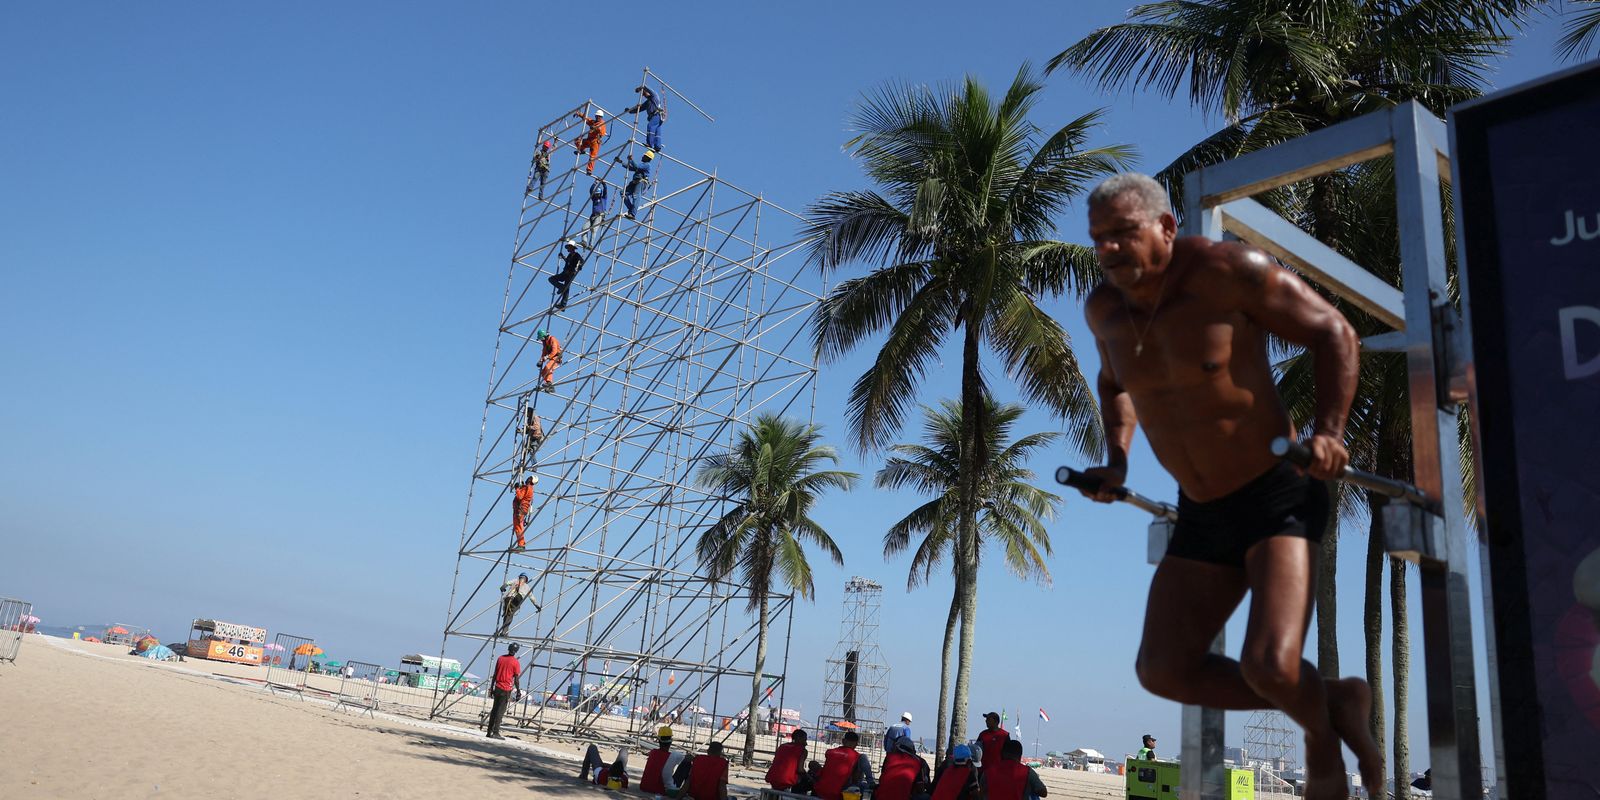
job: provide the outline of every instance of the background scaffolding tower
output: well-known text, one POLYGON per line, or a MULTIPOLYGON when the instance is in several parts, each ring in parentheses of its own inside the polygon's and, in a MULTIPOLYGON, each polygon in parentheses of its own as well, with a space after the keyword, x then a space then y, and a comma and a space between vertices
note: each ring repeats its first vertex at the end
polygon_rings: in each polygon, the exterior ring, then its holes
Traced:
MULTIPOLYGON (((508 641, 522 642, 525 694, 504 723, 548 736, 625 743, 669 720, 688 744, 715 734, 748 703, 757 624, 742 611, 748 589, 737 582, 704 580, 693 555, 696 536, 722 512, 726 499, 703 492, 692 479, 702 457, 726 449, 759 409, 812 420, 816 369, 804 328, 819 296, 796 285, 805 264, 795 232, 799 217, 717 177, 665 154, 655 157, 653 180, 639 190, 637 220, 620 217, 628 173, 611 159, 644 154, 642 113, 626 121, 607 109, 611 129, 592 178, 583 173, 589 153, 574 156, 574 141, 599 105, 590 100, 542 127, 534 146, 552 140, 551 171, 543 183, 531 175, 519 222, 442 646, 463 661, 462 671, 487 675, 508 641), (551 283, 568 239, 577 240, 585 260, 564 310, 557 310, 551 283), (524 549, 513 551, 511 484, 536 474, 524 549), (531 598, 500 633, 500 596, 519 572, 529 573, 531 598), (540 387, 540 328, 558 336, 565 354, 550 387, 540 387), (589 188, 596 179, 608 186, 612 207, 591 231, 589 188), (537 415, 545 437, 535 442, 524 425, 537 415)), ((434 699, 432 715, 479 721, 487 703, 480 697, 440 692, 434 699)), ((766 666, 780 704, 788 641, 774 640, 766 666)), ((793 596, 773 594, 773 631, 787 631, 793 596)), ((645 80, 664 101, 673 90, 646 70, 645 80)), ((683 115, 665 130, 668 151, 683 115)))
POLYGON ((889 682, 889 668, 879 648, 878 635, 881 613, 882 585, 861 577, 853 577, 845 584, 840 638, 831 656, 826 660, 823 709, 817 728, 826 731, 829 724, 843 721, 856 725, 862 738, 861 749, 880 748, 887 718, 886 695, 889 682))
POLYGON ((1297 734, 1284 713, 1274 710, 1258 710, 1251 713, 1244 728, 1245 737, 1242 762, 1237 766, 1254 771, 1255 791, 1257 796, 1272 795, 1296 795, 1295 786, 1285 777, 1298 773, 1297 746, 1297 734))

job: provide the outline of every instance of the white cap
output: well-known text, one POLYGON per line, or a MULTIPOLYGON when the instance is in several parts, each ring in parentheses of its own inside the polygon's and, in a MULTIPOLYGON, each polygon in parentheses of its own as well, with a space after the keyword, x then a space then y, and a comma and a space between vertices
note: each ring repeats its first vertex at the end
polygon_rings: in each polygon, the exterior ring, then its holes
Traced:
POLYGON ((907 711, 902 713, 901 719, 907 722, 912 722, 913 720, 911 712, 907 711))
POLYGON ((595 117, 597 118, 604 117, 606 113, 602 110, 598 109, 595 112, 595 117))

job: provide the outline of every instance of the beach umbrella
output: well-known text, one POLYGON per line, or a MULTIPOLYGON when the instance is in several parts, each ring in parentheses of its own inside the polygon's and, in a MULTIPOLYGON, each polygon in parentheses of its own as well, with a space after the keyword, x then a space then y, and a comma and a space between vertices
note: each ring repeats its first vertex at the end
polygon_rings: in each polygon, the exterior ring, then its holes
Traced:
POLYGON ((270 651, 281 651, 286 649, 281 645, 275 642, 264 645, 264 649, 270 651))
POLYGON ((857 729, 858 727, 855 723, 847 721, 834 721, 832 726, 837 728, 851 730, 857 729))
POLYGON ((20 622, 27 624, 36 624, 41 621, 37 616, 29 615, 22 615, 20 622))
POLYGON ((300 645, 294 649, 293 654, 298 655, 306 655, 313 656, 320 655, 325 651, 312 643, 308 642, 300 645))
POLYGON ((342 661, 324 661, 322 666, 329 668, 338 668, 344 666, 342 661))
POLYGON ((461 677, 473 681, 482 681, 482 676, 477 675, 470 672, 461 673, 461 677))
POLYGON ((129 633, 127 629, 121 626, 114 626, 106 631, 108 634, 125 635, 129 633))

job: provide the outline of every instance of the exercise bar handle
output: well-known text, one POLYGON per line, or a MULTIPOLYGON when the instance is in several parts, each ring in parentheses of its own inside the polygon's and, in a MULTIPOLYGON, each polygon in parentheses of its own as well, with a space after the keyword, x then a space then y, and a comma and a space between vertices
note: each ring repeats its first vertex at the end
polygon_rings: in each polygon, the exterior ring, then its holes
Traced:
MULTIPOLYGON (((1432 502, 1422 490, 1408 483, 1379 476, 1372 473, 1346 466, 1340 476, 1340 480, 1386 496, 1415 504, 1427 508, 1432 508, 1432 502)), ((1304 444, 1284 437, 1276 437, 1270 445, 1271 454, 1301 468, 1308 467, 1312 459, 1312 453, 1304 444)))
MULTIPOLYGON (((1178 518, 1176 508, 1170 504, 1159 502, 1141 495, 1124 487, 1119 487, 1112 492, 1115 500, 1130 504, 1154 516, 1174 521, 1178 518)), ((1057 483, 1091 493, 1098 492, 1103 483, 1102 479, 1093 478, 1082 472, 1064 466, 1057 469, 1055 476, 1057 483)))

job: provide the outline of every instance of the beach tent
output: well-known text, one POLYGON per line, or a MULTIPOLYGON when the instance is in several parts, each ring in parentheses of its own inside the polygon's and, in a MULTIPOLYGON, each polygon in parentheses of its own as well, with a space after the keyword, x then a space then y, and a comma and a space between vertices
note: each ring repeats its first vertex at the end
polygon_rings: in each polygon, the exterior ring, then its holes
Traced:
POLYGON ((146 658, 163 661, 173 661, 177 660, 177 656, 172 649, 164 645, 157 644, 150 647, 138 654, 146 658))

